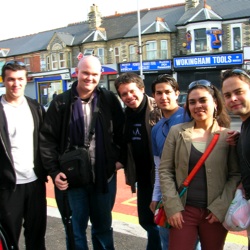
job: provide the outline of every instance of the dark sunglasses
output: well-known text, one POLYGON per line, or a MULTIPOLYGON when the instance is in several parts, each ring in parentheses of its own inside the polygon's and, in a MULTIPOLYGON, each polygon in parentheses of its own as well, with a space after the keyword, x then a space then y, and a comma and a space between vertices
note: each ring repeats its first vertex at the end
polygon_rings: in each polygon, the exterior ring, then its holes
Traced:
POLYGON ((207 87, 211 87, 212 89, 212 85, 210 81, 206 80, 196 80, 198 81, 194 81, 189 84, 188 89, 189 90, 195 87, 195 86, 199 86, 199 85, 207 87))
POLYGON ((18 65, 24 67, 26 67, 25 63, 24 63, 20 61, 19 61, 12 60, 7 62, 6 61, 5 66, 12 65, 18 65))
POLYGON ((239 75, 243 75, 247 77, 249 80, 250 78, 250 77, 244 70, 240 69, 234 69, 233 68, 232 73, 239 75))

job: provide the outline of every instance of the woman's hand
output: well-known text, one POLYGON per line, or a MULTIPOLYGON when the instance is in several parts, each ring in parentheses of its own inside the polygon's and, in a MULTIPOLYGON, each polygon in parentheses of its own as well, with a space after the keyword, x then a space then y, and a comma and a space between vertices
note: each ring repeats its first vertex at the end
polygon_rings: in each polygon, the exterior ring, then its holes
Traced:
POLYGON ((210 212, 208 216, 206 218, 210 224, 214 223, 215 222, 219 222, 218 218, 212 213, 210 212))
POLYGON ((179 212, 177 213, 172 216, 168 218, 168 222, 171 226, 176 228, 178 229, 182 229, 182 223, 184 223, 183 217, 181 212, 179 212))

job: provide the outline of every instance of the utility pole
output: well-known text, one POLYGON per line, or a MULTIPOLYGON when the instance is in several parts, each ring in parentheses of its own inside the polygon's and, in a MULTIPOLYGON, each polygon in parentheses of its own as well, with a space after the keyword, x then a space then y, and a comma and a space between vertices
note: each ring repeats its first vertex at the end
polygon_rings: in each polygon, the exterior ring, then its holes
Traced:
POLYGON ((141 0, 137 0, 137 9, 138 25, 138 51, 140 62, 140 77, 144 80, 143 70, 142 59, 142 49, 141 34, 141 25, 140 14, 139 1, 141 0))

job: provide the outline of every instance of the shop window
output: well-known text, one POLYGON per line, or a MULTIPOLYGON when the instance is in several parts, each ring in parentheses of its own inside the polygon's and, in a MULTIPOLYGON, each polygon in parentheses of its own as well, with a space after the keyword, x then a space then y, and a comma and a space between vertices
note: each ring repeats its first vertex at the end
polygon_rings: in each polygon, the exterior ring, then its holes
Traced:
POLYGON ((148 41, 146 45, 146 53, 147 51, 146 56, 147 60, 153 60, 157 59, 157 45, 156 41, 148 41))
POLYGON ((195 40, 195 52, 198 52, 207 51, 207 42, 206 29, 204 28, 200 29, 196 29, 194 30, 195 40))
POLYGON ((168 52, 167 47, 168 45, 167 40, 161 40, 161 59, 167 59, 168 57, 168 52))

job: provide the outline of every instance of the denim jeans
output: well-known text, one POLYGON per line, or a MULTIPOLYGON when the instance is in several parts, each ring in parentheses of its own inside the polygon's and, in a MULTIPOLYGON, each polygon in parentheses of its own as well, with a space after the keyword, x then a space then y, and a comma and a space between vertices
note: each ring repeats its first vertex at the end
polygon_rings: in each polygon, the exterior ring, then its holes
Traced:
POLYGON ((147 236, 148 240, 147 245, 147 250, 161 250, 161 243, 158 226, 154 223, 154 215, 150 209, 149 207, 151 202, 152 198, 153 187, 149 184, 140 184, 138 181, 137 186, 137 203, 138 211, 139 223, 147 232, 147 236))
MULTIPOLYGON (((75 244, 75 250, 87 250, 88 248, 86 233, 89 218, 92 225, 91 228, 92 241, 94 250, 114 250, 113 234, 112 223, 112 211, 115 200, 116 192, 116 173, 108 184, 109 192, 104 194, 96 192, 93 185, 87 187, 81 188, 73 188, 68 190, 68 198, 71 210, 72 210, 72 222, 74 234, 75 244)), ((62 206, 62 203, 60 195, 57 195, 58 206, 62 206)), ((63 210, 59 208, 60 212, 64 211, 63 210)))
POLYGON ((168 228, 160 227, 159 227, 159 231, 161 242, 162 250, 166 250, 168 249, 169 237, 169 230, 168 228))

